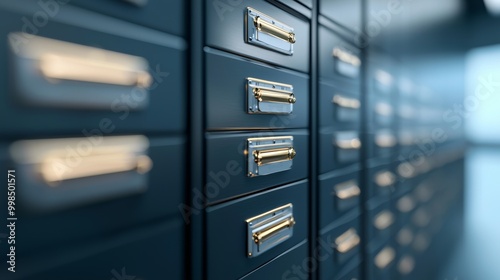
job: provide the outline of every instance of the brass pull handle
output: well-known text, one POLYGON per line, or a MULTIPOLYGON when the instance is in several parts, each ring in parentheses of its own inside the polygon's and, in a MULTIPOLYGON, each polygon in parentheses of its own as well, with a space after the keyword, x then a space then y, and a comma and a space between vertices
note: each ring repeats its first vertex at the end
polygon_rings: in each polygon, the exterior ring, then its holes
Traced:
POLYGON ((360 195, 360 188, 353 182, 349 182, 335 186, 335 192, 337 197, 342 200, 346 200, 360 195))
POLYGON ((139 173, 146 173, 152 168, 152 160, 146 155, 139 156, 123 154, 117 154, 115 155, 96 155, 84 157, 78 167, 78 168, 69 169, 61 174, 53 171, 64 161, 60 158, 50 158, 45 160, 40 167, 40 172, 45 181, 51 183, 55 183, 66 180, 82 178, 100 175, 110 174, 135 170, 139 173))
POLYGON ((375 142, 378 147, 385 148, 389 148, 394 147, 397 143, 396 137, 390 134, 381 134, 376 136, 375 142))
POLYGON ((332 102, 336 104, 341 107, 353 109, 358 109, 360 108, 360 104, 359 100, 350 98, 343 97, 339 95, 335 95, 333 98, 332 102))
POLYGON ((333 56, 344 62, 352 65, 356 67, 358 67, 361 65, 361 61, 358 57, 343 50, 339 48, 334 48, 333 52, 333 56))
POLYGON ((374 260, 375 264, 379 269, 383 269, 387 267, 393 260, 395 257, 395 251, 392 247, 387 247, 382 250, 376 255, 374 260))
POLYGON ((265 32, 274 36, 281 39, 293 44, 294 43, 296 42, 295 33, 293 32, 287 32, 287 31, 276 26, 262 19, 261 17, 257 16, 254 20, 255 27, 260 31, 265 32))
POLYGON ((294 226, 296 221, 292 218, 291 218, 276 225, 253 234, 254 241, 257 245, 261 243, 270 237, 274 235, 280 231, 286 228, 290 228, 294 226))
POLYGON ((393 214, 389 211, 383 211, 375 217, 374 224, 374 225, 378 230, 382 230, 386 229, 393 224, 394 220, 394 218, 393 214))
POLYGON ((359 138, 352 138, 354 139, 338 140, 337 139, 336 144, 339 148, 344 149, 359 149, 361 146, 361 140, 360 142, 359 138))
POLYGON ((396 179, 395 174, 389 171, 384 171, 376 174, 375 180, 376 184, 380 187, 386 187, 391 186, 395 181, 396 179))
POLYGON ((48 54, 41 57, 39 66, 42 74, 48 79, 69 80, 119 85, 128 86, 136 86, 146 88, 150 86, 152 79, 151 75, 147 71, 127 69, 111 62, 98 61, 87 58, 76 57, 56 54, 48 54))
POLYGON ((292 148, 281 148, 283 149, 278 149, 258 151, 254 151, 254 154, 253 152, 255 162, 260 166, 266 164, 283 161, 291 160, 295 157, 296 153, 296 151, 292 148))
POLYGON ((260 102, 277 102, 294 104, 296 101, 296 99, 293 93, 291 93, 275 90, 277 91, 272 91, 258 88, 254 88, 254 97, 260 102))
POLYGON ((342 253, 346 253, 353 249, 354 248, 359 245, 360 241, 361 241, 359 236, 354 228, 352 228, 347 231, 335 239, 335 246, 338 252, 342 253))

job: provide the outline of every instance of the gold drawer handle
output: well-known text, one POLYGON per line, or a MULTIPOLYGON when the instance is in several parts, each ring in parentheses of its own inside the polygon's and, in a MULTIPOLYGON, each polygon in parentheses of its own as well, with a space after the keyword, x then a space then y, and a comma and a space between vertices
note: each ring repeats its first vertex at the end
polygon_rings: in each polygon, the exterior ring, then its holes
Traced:
POLYGON ((352 228, 347 231, 335 239, 335 243, 337 251, 341 253, 346 253, 353 249, 354 248, 359 245, 360 241, 361 241, 359 236, 354 228, 352 228))
POLYGON ((354 139, 338 140, 337 139, 336 144, 339 148, 344 149, 359 149, 361 146, 361 140, 360 142, 359 138, 352 138, 354 139))
POLYGON ((349 181, 335 186, 335 192, 337 197, 342 200, 346 200, 360 195, 361 192, 359 186, 354 182, 356 181, 349 181))
POLYGON ((296 103, 296 99, 293 93, 289 93, 284 91, 272 91, 258 88, 254 88, 254 97, 260 102, 275 102, 288 103, 292 104, 296 103))
POLYGON ((295 221, 292 216, 292 218, 283 222, 279 224, 263 230, 254 234, 253 236, 255 244, 260 244, 267 239, 272 236, 284 229, 293 227, 295 225, 295 221))
POLYGON ((395 174, 389 171, 384 171, 376 174, 375 179, 376 184, 380 187, 386 187, 390 186, 394 184, 396 180, 395 174))
POLYGON ((378 214, 375 218, 374 222, 374 226, 379 230, 383 230, 388 228, 393 224, 394 220, 394 216, 391 212, 386 210, 378 214))
POLYGON ((361 61, 358 57, 343 50, 339 48, 334 48, 333 52, 333 56, 344 62, 352 65, 356 67, 358 67, 361 65, 361 61))
POLYGON ((395 251, 392 247, 387 247, 382 250, 376 255, 374 260, 375 264, 379 269, 383 269, 387 267, 394 260, 395 256, 395 251))
POLYGON ((261 151, 254 151, 254 159, 256 163, 260 166, 266 164, 268 164, 283 161, 292 160, 295 156, 296 155, 296 151, 292 148, 284 148, 282 149, 267 150, 261 151))
POLYGON ((334 103, 341 107, 353 109, 359 109, 360 107, 360 101, 356 99, 343 97, 339 95, 335 95, 333 98, 333 103, 334 103))
POLYGON ((276 37, 286 41, 292 44, 296 42, 295 33, 291 32, 287 32, 287 31, 276 26, 264 20, 257 16, 254 20, 255 27, 260 31, 268 33, 276 37))

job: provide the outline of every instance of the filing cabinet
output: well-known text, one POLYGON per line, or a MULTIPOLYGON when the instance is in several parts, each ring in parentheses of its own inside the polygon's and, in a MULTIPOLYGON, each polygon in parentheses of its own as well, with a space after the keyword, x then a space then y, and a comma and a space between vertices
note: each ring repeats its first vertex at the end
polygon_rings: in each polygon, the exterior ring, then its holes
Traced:
MULTIPOLYGON (((22 25, 16 24, 18 19, 27 14, 1 9, 0 18, 13 24, 1 24, 0 35, 9 42, 0 46, 2 70, 9 74, 0 76, 0 86, 3 92, 10 94, 1 94, 0 111, 17 120, 0 123, 0 133, 5 137, 25 137, 74 134, 83 136, 98 134, 125 134, 139 131, 145 133, 180 133, 185 131, 186 124, 185 111, 186 106, 185 85, 185 42, 179 38, 154 37, 148 42, 140 41, 140 36, 125 36, 119 32, 113 34, 93 30, 84 26, 80 19, 85 16, 79 10, 61 9, 59 14, 35 36, 30 36, 20 33, 22 25), (58 17, 71 17, 67 21, 61 22, 58 17)), ((111 24, 117 23, 110 19, 111 24)))
MULTIPOLYGON (((449 106, 419 74, 416 63, 402 59, 398 44, 380 45, 378 38, 362 46, 372 4, 361 0, 204 0, 200 1, 118 0, 28 1, 0 1, 0 72, 0 113, 0 169, 14 168, 19 179, 16 200, 20 221, 16 228, 18 262, 20 269, 15 279, 170 279, 174 280, 277 279, 357 280, 364 279, 431 279, 425 272, 429 263, 441 264, 439 252, 450 251, 452 240, 449 230, 460 218, 463 186, 463 134, 450 132, 447 141, 436 144, 434 152, 415 163, 415 153, 434 127, 443 125, 440 114, 449 106)), ((6 201, 6 192, 1 192, 0 199, 6 201)))
POLYGON ((207 243, 207 279, 234 279, 244 276, 308 238, 308 211, 307 192, 308 182, 300 181, 282 187, 207 208, 207 229, 206 233, 207 243))
POLYGON ((229 11, 222 12, 216 8, 207 7, 206 24, 206 37, 208 46, 232 52, 244 56, 304 72, 309 72, 309 59, 310 46, 309 21, 306 17, 295 12, 291 14, 265 1, 257 0, 240 2, 229 11))

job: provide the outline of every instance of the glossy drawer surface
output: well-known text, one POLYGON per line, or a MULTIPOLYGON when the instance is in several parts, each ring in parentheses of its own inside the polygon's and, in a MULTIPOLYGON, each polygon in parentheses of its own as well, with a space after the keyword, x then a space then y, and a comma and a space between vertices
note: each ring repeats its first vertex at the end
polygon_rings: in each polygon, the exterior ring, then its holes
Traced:
POLYGON ((206 233, 207 247, 207 259, 208 279, 236 279, 243 276, 288 250, 307 238, 308 221, 307 182, 301 181, 280 188, 249 196, 226 203, 207 208, 207 229, 206 233), (248 256, 247 245, 249 240, 246 220, 287 204, 293 204, 293 216, 295 223, 292 236, 265 252, 255 257, 248 256))
POLYGON ((171 0, 167 1, 159 0, 101 0, 70 0, 71 4, 130 22, 173 34, 178 35, 183 35, 186 31, 185 19, 184 15, 187 2, 182 0, 171 0))
POLYGON ((353 211, 359 212, 361 203, 361 186, 359 183, 359 172, 358 171, 338 176, 326 176, 320 177, 320 194, 319 207, 320 227, 323 228, 333 223, 346 214, 353 211))
POLYGON ((284 253, 261 267, 239 279, 246 280, 276 279, 291 279, 291 277, 299 277, 303 275, 306 271, 303 265, 303 261, 308 258, 307 242, 303 242, 303 243, 284 253), (295 267, 300 267, 303 268, 299 271, 292 269, 295 267))
MULTIPOLYGON (((182 220, 178 207, 184 200, 185 172, 185 143, 183 138, 167 138, 165 139, 149 139, 149 147, 147 154, 151 160, 152 166, 150 171, 144 175, 144 181, 139 180, 130 172, 118 172, 114 174, 106 174, 83 178, 71 179, 56 185, 49 185, 43 182, 34 180, 24 180, 25 188, 18 191, 18 203, 19 209, 23 214, 23 223, 19 223, 18 236, 21 241, 19 250, 35 251, 49 247, 56 243, 60 245, 70 244, 78 239, 89 238, 121 230, 161 218, 174 217, 182 220), (112 194, 95 188, 95 186, 105 189, 115 190, 112 194), (122 192, 115 192, 129 185, 133 187, 122 192), (59 203, 62 201, 72 201, 73 205, 59 203), (57 205, 61 208, 49 207, 50 203, 57 205), (166 184, 165 177, 170 178, 166 184), (139 188, 134 190, 137 183, 139 188)), ((19 173, 18 177, 33 177, 25 165, 11 164, 19 173)))
MULTIPOLYGON (((30 39, 19 32, 22 26, 5 24, 0 27, 0 36, 9 42, 0 46, 0 63, 8 74, 0 76, 0 87, 3 92, 10 92, 0 96, 0 110, 11 117, 11 121, 0 123, 0 134, 7 134, 11 136, 70 134, 83 136, 97 134, 123 134, 133 132, 182 132, 186 125, 185 116, 186 98, 185 94, 184 47, 180 39, 171 41, 167 40, 157 44, 131 39, 132 35, 125 37, 101 32, 77 26, 85 25, 80 20, 81 10, 60 10, 60 15, 72 24, 61 24, 57 17, 30 39), (124 73, 132 69, 136 80, 128 80, 124 73), (142 86, 131 86, 132 81, 142 86), (38 66, 43 71, 35 71, 38 66), (67 69, 60 72, 56 69, 67 69)), ((0 10, 1 18, 9 22, 16 22, 23 14, 0 10)), ((114 20, 109 20, 107 30, 121 30, 119 23, 114 20)))
MULTIPOLYGON (((233 5, 230 10, 226 10, 221 7, 215 8, 210 5, 207 6, 206 26, 207 30, 206 38, 208 46, 215 47, 253 58, 304 72, 307 72, 309 68, 309 46, 310 42, 309 27, 308 21, 299 18, 286 12, 271 4, 260 0, 250 0, 233 5), (295 41, 293 44, 293 54, 285 54, 261 45, 252 44, 257 40, 247 37, 247 26, 253 26, 252 22, 248 23, 249 13, 259 12, 264 15, 260 18, 268 18, 267 22, 276 21, 293 29, 295 41)), ((285 41, 275 38, 278 44, 286 44, 285 41)))
POLYGON ((300 130, 275 133, 268 132, 258 133, 211 133, 207 135, 207 183, 205 186, 207 199, 210 203, 240 195, 246 194, 267 188, 284 184, 306 178, 308 173, 308 135, 306 131, 300 130), (249 176, 248 171, 248 159, 253 155, 245 155, 245 149, 247 151, 248 139, 258 137, 284 137, 287 136, 293 136, 293 148, 296 153, 291 165, 290 169, 268 175, 256 176, 249 176))
POLYGON ((53 247, 45 252, 43 257, 22 255, 18 257, 19 262, 29 264, 32 269, 23 271, 16 270, 16 274, 23 279, 73 279, 77 280, 94 279, 161 279, 166 273, 171 280, 180 280, 185 279, 185 264, 183 260, 185 256, 185 231, 183 221, 171 221, 158 225, 145 227, 128 231, 122 231, 111 235, 101 236, 97 239, 87 240, 62 249, 53 247), (88 269, 81 270, 82 265, 88 269), (165 262, 169 263, 166 267, 165 262))
POLYGON ((345 83, 358 86, 356 87, 359 92, 359 85, 361 78, 361 63, 360 50, 355 47, 344 39, 330 30, 323 26, 319 26, 319 71, 320 79, 333 79, 340 83, 345 83))
POLYGON ((360 30, 361 24, 362 4, 362 0, 320 0, 320 13, 326 16, 331 20, 338 24, 348 28, 352 30, 356 31, 360 30))
MULTIPOLYGON (((206 107, 207 115, 207 126, 209 130, 249 129, 288 128, 305 128, 308 124, 309 92, 308 88, 309 80, 307 75, 287 70, 278 69, 256 62, 245 59, 226 53, 211 49, 206 51, 207 69, 206 73, 207 93, 206 107), (258 79, 281 84, 288 84, 293 88, 291 91, 295 99, 293 104, 292 113, 273 113, 272 109, 261 113, 256 107, 249 111, 249 97, 253 102, 256 97, 252 96, 253 92, 249 91, 249 81, 258 79)), ((287 96, 284 92, 277 91, 273 92, 270 86, 269 94, 287 96)), ((289 104, 287 99, 278 103, 284 105, 289 104)))
POLYGON ((344 168, 348 166, 352 166, 360 162, 360 150, 361 146, 360 137, 357 131, 334 131, 331 129, 321 129, 319 137, 319 148, 321 152, 319 156, 320 160, 320 173, 323 173, 344 168))

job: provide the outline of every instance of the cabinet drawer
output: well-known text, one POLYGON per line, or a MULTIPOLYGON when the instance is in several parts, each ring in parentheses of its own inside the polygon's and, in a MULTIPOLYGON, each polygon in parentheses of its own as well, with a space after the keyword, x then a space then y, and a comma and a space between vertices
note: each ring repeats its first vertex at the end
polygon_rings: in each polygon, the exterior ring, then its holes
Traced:
POLYGON ((18 250, 40 251, 55 244, 64 245, 71 244, 76 240, 98 236, 118 231, 150 221, 173 216, 179 217, 178 206, 184 201, 185 171, 185 140, 181 138, 169 138, 149 139, 149 148, 143 147, 144 151, 139 152, 140 147, 130 147, 122 144, 132 142, 130 137, 120 137, 121 144, 116 140, 108 142, 107 138, 103 138, 98 146, 94 146, 91 154, 78 154, 79 148, 90 143, 91 139, 83 138, 74 143, 64 139, 42 145, 38 140, 33 140, 32 145, 19 142, 10 148, 11 154, 16 153, 10 167, 15 168, 19 182, 23 182, 23 188, 18 188, 17 193, 19 211, 23 216, 23 223, 19 224, 18 231, 22 246, 18 250), (53 143, 72 153, 58 157, 59 149, 49 146, 53 143), (52 167, 63 171, 62 176, 53 181, 52 167), (136 167, 142 165, 149 164, 150 171, 145 167, 136 167), (24 149, 24 155, 14 151, 24 149), (106 150, 115 151, 103 154, 106 150), (47 153, 39 152, 43 148, 47 153), (169 177, 168 184, 164 179, 169 177), (102 167, 97 169, 92 166, 102 167))
POLYGON ((360 127, 361 104, 358 93, 349 91, 348 88, 337 88, 326 83, 320 83, 320 98, 319 107, 320 117, 319 121, 321 127, 329 126, 333 126, 338 130, 355 129, 360 127))
POLYGON ((361 226, 359 218, 358 216, 353 219, 351 218, 345 222, 344 219, 332 229, 330 229, 325 232, 321 233, 320 241, 321 251, 319 255, 322 261, 320 264, 320 274, 323 279, 338 279, 343 273, 352 261, 356 262, 361 251, 361 237, 362 233, 360 227, 361 226))
MULTIPOLYGON (((5 94, 0 95, 0 110, 10 117, 10 121, 0 123, 0 134, 18 138, 33 135, 56 135, 121 134, 143 132, 181 132, 185 130, 186 123, 185 110, 186 104, 185 85, 184 50, 168 44, 155 44, 132 39, 79 27, 82 15, 76 10, 60 10, 61 16, 70 17, 71 24, 59 23, 57 16, 35 36, 26 37, 24 33, 19 33, 21 26, 5 24, 0 27, 0 34, 8 43, 0 45, 0 64, 8 75, 0 76, 0 88, 5 94)), ((15 22, 24 14, 11 12, 5 9, 0 11, 0 16, 4 22, 15 22)), ((118 28, 119 22, 111 20, 118 28)))
POLYGON ((305 128, 308 124, 309 92, 308 87, 309 79, 306 75, 287 70, 273 68, 264 64, 253 62, 222 52, 210 49, 206 52, 207 68, 207 88, 206 110, 207 114, 207 126, 209 130, 250 129, 289 128, 305 128))
POLYGON ((361 197, 361 187, 359 183, 359 172, 357 171, 344 175, 332 177, 320 178, 320 203, 319 207, 320 227, 322 228, 332 223, 342 216, 354 209, 360 210, 361 197))
POLYGON ((284 184, 306 178, 308 173, 308 135, 306 131, 299 130, 274 133, 270 132, 258 133, 207 133, 207 182, 205 186, 207 200, 211 203, 236 196, 250 193, 267 188, 284 184), (255 160, 256 152, 262 152, 261 157, 265 154, 272 155, 272 153, 268 153, 276 150, 279 154, 283 149, 285 158, 281 159, 280 154, 275 158, 269 157, 268 163, 264 157, 258 164, 255 160), (279 144, 284 139, 291 142, 286 145, 274 148, 272 142, 275 141, 279 144), (254 148, 249 146, 261 142, 265 143, 263 148, 254 148), (287 156, 290 149, 294 151, 295 155, 292 159, 287 156), (260 139, 256 141, 251 139, 260 139))
POLYGON ((207 229, 206 233, 207 247, 207 261, 208 279, 238 279, 283 253, 307 238, 308 226, 308 205, 307 182, 303 181, 247 197, 207 208, 207 229), (292 205, 292 217, 295 222, 293 226, 282 228, 273 227, 274 223, 250 220, 263 215, 275 213, 278 217, 281 212, 273 210, 287 205, 292 205), (257 255, 249 255, 248 245, 256 242, 248 230, 252 226, 260 226, 269 237, 260 237, 261 233, 256 233, 259 237, 259 246, 266 246, 265 242, 270 242, 267 250, 257 255), (284 239, 276 241, 272 236, 279 237, 282 232, 286 234, 284 239), (269 226, 270 230, 264 230, 269 226))
POLYGON ((320 173, 323 173, 359 163, 360 157, 361 142, 357 131, 345 131, 335 132, 330 129, 325 129, 320 131, 320 156, 320 173))
POLYGON ((396 220, 396 213, 394 213, 392 209, 389 201, 384 202, 379 200, 373 199, 367 202, 367 218, 366 225, 368 237, 367 238, 371 245, 376 245, 389 239, 392 233, 395 226, 396 220))
POLYGON ((354 31, 360 30, 361 25, 361 20, 362 8, 361 10, 362 0, 320 0, 320 13, 326 16, 338 24, 348 28, 354 31))
POLYGON ((361 63, 360 50, 355 47, 342 38, 323 26, 319 26, 319 72, 320 78, 334 80, 341 84, 350 84, 356 86, 356 91, 359 91, 359 89, 361 78, 361 63))
POLYGON ((180 0, 171 0, 167 1, 157 0, 96 0, 70 0, 71 4, 124 20, 130 22, 152 28, 169 33, 177 35, 184 35, 186 31, 185 16, 186 1, 180 0))
POLYGON ((234 6, 232 10, 222 10, 211 5, 207 7, 206 25, 207 29, 206 37, 208 46, 219 48, 263 61, 304 72, 309 71, 309 46, 310 42, 309 25, 307 19, 300 19, 286 12, 271 4, 261 0, 250 0, 234 6))

